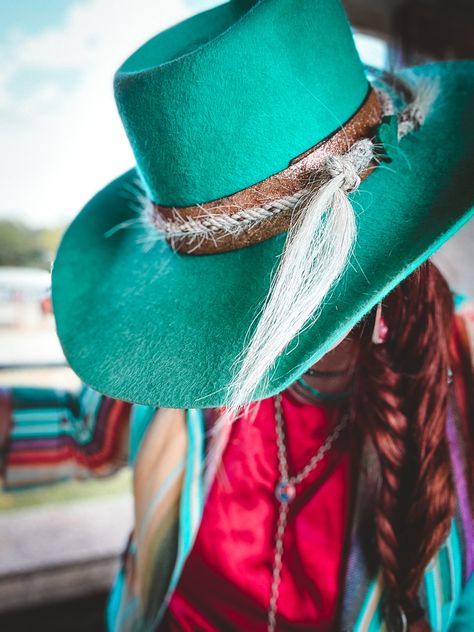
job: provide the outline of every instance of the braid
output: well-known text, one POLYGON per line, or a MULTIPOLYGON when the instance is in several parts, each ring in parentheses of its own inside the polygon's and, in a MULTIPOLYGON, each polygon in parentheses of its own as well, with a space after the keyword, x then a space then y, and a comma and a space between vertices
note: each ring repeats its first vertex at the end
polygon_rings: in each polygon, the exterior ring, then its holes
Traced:
POLYGON ((454 509, 454 491, 446 431, 446 416, 448 392, 449 344, 452 314, 452 299, 444 280, 432 263, 427 263, 406 279, 384 300, 384 314, 389 330, 389 340, 383 345, 372 345, 370 339, 372 328, 366 324, 361 326, 361 353, 354 404, 357 418, 371 438, 378 456, 381 472, 381 480, 375 517, 376 541, 391 604, 402 607, 414 621, 420 616, 419 609, 413 606, 426 567, 448 534, 454 509))
POLYGON ((400 502, 403 497, 402 474, 406 461, 407 420, 401 409, 401 403, 398 395, 400 376, 392 369, 385 348, 375 346, 370 353, 370 362, 360 360, 360 375, 364 376, 364 386, 358 384, 357 402, 359 411, 356 418, 363 421, 365 432, 369 433, 380 461, 381 475, 375 518, 375 536, 378 553, 382 561, 385 581, 392 594, 397 595, 400 577, 399 543, 400 519, 400 502))
POLYGON ((448 399, 449 344, 452 320, 452 299, 444 280, 434 266, 429 264, 418 274, 418 323, 406 331, 405 353, 394 353, 396 363, 403 376, 404 407, 408 419, 412 420, 412 445, 416 476, 412 482, 412 495, 407 514, 403 546, 404 556, 403 592, 408 600, 413 600, 423 577, 424 570, 448 534, 454 509, 455 497, 450 458, 446 432, 447 403, 448 399))

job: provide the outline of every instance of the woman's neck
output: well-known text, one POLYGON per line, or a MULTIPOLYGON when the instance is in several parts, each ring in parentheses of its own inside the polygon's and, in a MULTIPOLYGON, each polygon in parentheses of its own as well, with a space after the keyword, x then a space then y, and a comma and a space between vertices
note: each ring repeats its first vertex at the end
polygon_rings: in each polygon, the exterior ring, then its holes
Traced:
MULTIPOLYGON (((336 397, 340 394, 347 393, 350 389, 352 384, 355 367, 357 362, 359 346, 359 341, 348 336, 332 349, 315 364, 302 377, 305 384, 314 392, 319 392, 327 395, 329 399, 336 397)), ((301 401, 308 401, 311 397, 311 392, 301 388, 299 384, 295 383, 291 388, 292 394, 301 401)))

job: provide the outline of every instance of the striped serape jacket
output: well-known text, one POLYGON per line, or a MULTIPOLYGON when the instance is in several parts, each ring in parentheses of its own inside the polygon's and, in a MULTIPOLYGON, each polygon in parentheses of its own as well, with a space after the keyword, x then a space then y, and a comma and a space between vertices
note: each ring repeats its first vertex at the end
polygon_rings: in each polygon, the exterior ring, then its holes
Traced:
MULTIPOLYGON (((149 407, 116 401, 83 387, 77 395, 58 390, 31 388, 13 388, 0 391, 0 443, 3 447, 2 471, 4 490, 11 491, 66 479, 110 475, 125 464, 124 454, 134 470, 135 529, 127 546, 110 595, 107 613, 108 630, 115 632, 153 630, 158 626, 191 549, 202 515, 209 479, 206 475, 205 459, 209 444, 206 428, 206 411, 195 409, 185 411, 157 410, 149 407)), ((467 444, 467 423, 473 424, 468 403, 473 393, 467 393, 465 375, 470 374, 471 360, 474 356, 474 304, 459 301, 453 347, 453 382, 448 410, 447 430, 457 495, 456 509, 449 535, 427 568, 419 595, 434 632, 474 632, 474 521, 468 491, 474 468, 474 447, 467 444)), ((340 629, 344 632, 388 632, 383 619, 384 586, 381 572, 369 562, 373 491, 371 449, 366 441, 362 457, 340 615, 340 629)))

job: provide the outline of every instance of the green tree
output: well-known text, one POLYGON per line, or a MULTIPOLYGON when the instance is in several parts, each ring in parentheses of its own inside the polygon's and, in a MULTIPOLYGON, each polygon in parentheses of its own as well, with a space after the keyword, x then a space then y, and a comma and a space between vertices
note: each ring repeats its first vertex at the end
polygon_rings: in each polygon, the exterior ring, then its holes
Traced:
POLYGON ((61 229, 53 229, 35 230, 31 229, 19 222, 8 220, 0 220, 0 266, 23 266, 40 267, 48 270, 58 244, 61 233, 61 229))

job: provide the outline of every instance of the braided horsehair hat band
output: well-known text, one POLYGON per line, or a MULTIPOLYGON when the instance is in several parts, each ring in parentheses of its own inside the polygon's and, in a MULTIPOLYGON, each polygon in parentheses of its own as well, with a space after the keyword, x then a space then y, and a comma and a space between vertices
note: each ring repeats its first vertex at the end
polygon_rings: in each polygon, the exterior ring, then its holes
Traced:
POLYGON ((350 153, 365 173, 373 160, 372 147, 369 138, 374 135, 375 129, 381 118, 381 107, 376 92, 371 90, 366 100, 356 114, 335 133, 292 161, 288 168, 249 188, 222 199, 208 203, 185 208, 166 207, 149 202, 145 207, 145 217, 167 240, 174 250, 191 254, 210 254, 231 250, 253 244, 288 230, 292 213, 296 207, 304 205, 304 200, 313 189, 327 181, 331 164, 336 156, 341 157, 350 153))
MULTIPOLYGON (((370 88, 366 99, 354 116, 326 139, 291 161, 288 168, 244 190, 214 201, 187 207, 166 206, 154 203, 145 195, 141 186, 137 182, 139 203, 136 207, 142 215, 145 224, 150 226, 152 240, 154 227, 158 232, 154 237, 166 239, 172 248, 178 252, 197 255, 221 253, 251 245, 289 230, 293 212, 304 212, 305 204, 322 186, 338 176, 342 176, 340 190, 346 193, 354 191, 379 163, 386 160, 386 154, 377 136, 377 130, 383 119, 396 114, 391 96, 380 88, 370 88)), ((383 72, 385 82, 398 90, 405 100, 405 105, 398 113, 398 140, 422 124, 437 93, 436 82, 424 83, 416 89, 392 75, 383 72)))

